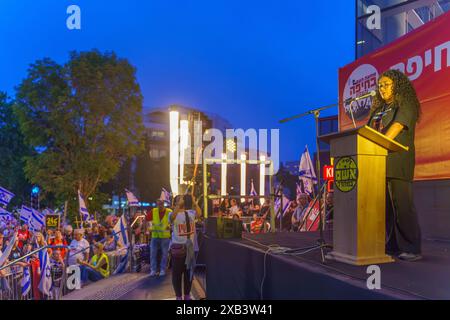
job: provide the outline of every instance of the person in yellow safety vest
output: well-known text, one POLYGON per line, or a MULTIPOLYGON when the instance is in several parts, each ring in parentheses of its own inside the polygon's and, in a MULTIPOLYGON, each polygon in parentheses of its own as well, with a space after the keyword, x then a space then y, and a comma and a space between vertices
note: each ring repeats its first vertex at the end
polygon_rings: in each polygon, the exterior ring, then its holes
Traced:
POLYGON ((109 258, 104 252, 104 245, 99 242, 94 245, 94 255, 91 259, 89 263, 79 260, 81 275, 81 280, 85 283, 88 279, 94 282, 108 277, 110 276, 110 267, 109 258))
POLYGON ((155 276, 158 274, 158 270, 157 256, 158 250, 161 250, 161 259, 159 269, 159 276, 166 276, 166 271, 171 234, 170 233, 169 214, 172 210, 164 206, 164 200, 157 200, 157 207, 152 210, 151 223, 151 233, 152 237, 150 247, 150 259, 151 269, 150 276, 155 276))

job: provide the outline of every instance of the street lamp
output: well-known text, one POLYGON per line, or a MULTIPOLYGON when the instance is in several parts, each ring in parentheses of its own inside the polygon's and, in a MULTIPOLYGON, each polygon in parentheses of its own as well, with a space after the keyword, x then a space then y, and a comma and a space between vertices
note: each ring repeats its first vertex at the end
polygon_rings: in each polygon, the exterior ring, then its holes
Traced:
MULTIPOLYGON (((241 196, 245 196, 246 194, 246 154, 244 153, 242 154, 241 155, 241 183, 240 192, 241 196)), ((242 197, 241 197, 241 202, 244 202, 246 198, 242 197)))
POLYGON ((179 162, 179 112, 172 107, 169 114, 170 120, 170 183, 173 195, 178 195, 178 186, 179 178, 178 174, 179 162))
POLYGON ((189 123, 188 120, 181 120, 180 123, 180 162, 180 184, 185 182, 184 181, 184 174, 185 156, 185 152, 188 147, 188 141, 189 131, 188 127, 189 123))
MULTIPOLYGON (((260 162, 261 160, 260 167, 260 196, 264 196, 265 194, 265 159, 266 159, 264 155, 260 155, 260 162)), ((264 198, 261 198, 261 204, 264 204, 265 200, 264 198)))
POLYGON ((227 161, 226 163, 227 158, 227 154, 225 153, 222 154, 221 173, 221 196, 226 196, 227 194, 227 189, 226 191, 227 185, 227 161))

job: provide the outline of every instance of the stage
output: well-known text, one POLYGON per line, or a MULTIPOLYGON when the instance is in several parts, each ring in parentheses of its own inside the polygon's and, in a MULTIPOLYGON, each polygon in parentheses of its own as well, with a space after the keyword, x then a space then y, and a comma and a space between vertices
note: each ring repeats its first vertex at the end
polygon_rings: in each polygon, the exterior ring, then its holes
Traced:
MULTIPOLYGON (((320 250, 315 250, 296 256, 271 253, 266 254, 269 245, 276 245, 293 249, 314 246, 319 237, 317 233, 304 233, 285 232, 256 235, 244 234, 242 239, 213 239, 205 236, 204 243, 206 270, 206 294, 208 300, 227 299, 265 299, 450 299, 450 242, 422 240, 423 259, 415 262, 407 262, 396 259, 395 263, 380 264, 381 274, 381 289, 368 290, 366 283, 368 278, 367 266, 353 266, 328 260, 322 265, 320 250)), ((328 230, 325 234, 327 243, 332 243, 331 234, 328 230)))

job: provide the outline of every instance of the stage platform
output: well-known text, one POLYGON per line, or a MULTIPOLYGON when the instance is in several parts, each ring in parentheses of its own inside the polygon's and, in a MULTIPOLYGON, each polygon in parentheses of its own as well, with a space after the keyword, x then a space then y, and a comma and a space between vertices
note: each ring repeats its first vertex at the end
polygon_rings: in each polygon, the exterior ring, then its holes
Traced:
MULTIPOLYGON (((302 232, 304 233, 282 232, 258 235, 244 234, 243 239, 213 239, 205 236, 204 242, 206 270, 206 295, 208 300, 225 299, 237 300, 242 299, 369 299, 450 299, 450 242, 423 240, 423 259, 415 262, 407 262, 396 259, 395 263, 380 264, 381 274, 381 289, 368 289, 366 284, 368 279, 367 266, 353 266, 328 260, 322 265, 320 250, 315 250, 301 255, 291 256, 270 253, 266 254, 269 245, 276 245, 293 249, 314 246, 319 237, 318 233, 302 232)), ((331 232, 325 232, 326 243, 331 243, 331 232)))

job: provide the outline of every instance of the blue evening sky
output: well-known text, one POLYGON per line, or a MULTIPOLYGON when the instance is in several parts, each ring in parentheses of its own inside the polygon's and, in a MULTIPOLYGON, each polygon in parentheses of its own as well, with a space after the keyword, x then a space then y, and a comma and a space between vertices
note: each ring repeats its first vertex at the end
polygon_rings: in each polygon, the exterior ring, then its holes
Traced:
MULTIPOLYGON (((70 50, 113 50, 120 56, 128 59, 137 69, 137 75, 144 97, 144 107, 162 107, 176 103, 216 113, 228 119, 235 128, 280 128, 280 160, 298 160, 306 144, 315 151, 313 116, 280 125, 277 120, 317 107, 337 102, 338 90, 338 69, 354 60, 354 37, 355 7, 354 0, 335 1, 331 0, 317 1, 285 0, 278 1, 228 0, 70 0, 0 0, 0 38, 2 42, 0 53, 0 89, 14 96, 14 88, 26 75, 28 65, 38 59, 49 57, 61 63, 66 61, 70 50), (66 8, 72 4, 80 5, 82 17, 82 30, 71 31, 66 28, 66 8)), ((337 114, 336 108, 322 115, 337 114)))

